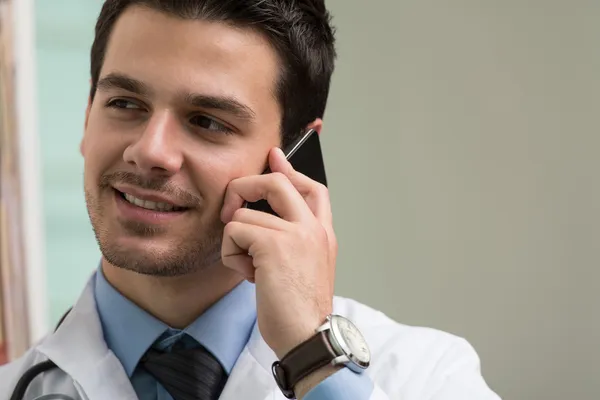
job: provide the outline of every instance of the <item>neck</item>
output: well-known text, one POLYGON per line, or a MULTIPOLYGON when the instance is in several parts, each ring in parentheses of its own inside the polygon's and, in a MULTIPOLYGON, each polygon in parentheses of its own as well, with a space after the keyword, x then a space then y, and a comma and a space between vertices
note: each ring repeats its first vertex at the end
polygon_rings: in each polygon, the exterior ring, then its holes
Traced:
POLYGON ((146 311, 172 328, 183 329, 188 326, 215 303, 244 280, 234 272, 220 265, 208 268, 188 275, 176 277, 160 277, 141 274, 111 265, 103 258, 102 263, 102 270, 108 282, 124 296, 146 311))

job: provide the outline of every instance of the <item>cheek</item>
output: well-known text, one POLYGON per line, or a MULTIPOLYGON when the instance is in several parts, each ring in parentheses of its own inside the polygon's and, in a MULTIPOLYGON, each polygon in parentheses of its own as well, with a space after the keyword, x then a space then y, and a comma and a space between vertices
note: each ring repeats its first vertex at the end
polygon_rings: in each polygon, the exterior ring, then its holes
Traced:
POLYGON ((246 176, 260 174, 264 170, 266 159, 267 150, 256 153, 263 155, 259 157, 247 155, 251 152, 229 151, 218 151, 208 152, 202 157, 195 157, 195 162, 189 166, 194 172, 194 180, 208 202, 214 206, 222 204, 223 199, 228 185, 232 180, 246 176))
POLYGON ((117 135, 107 135, 103 133, 107 131, 98 126, 94 127, 90 126, 85 134, 85 148, 83 154, 86 176, 100 175, 104 173, 109 169, 116 167, 123 162, 123 153, 127 145, 124 141, 120 140, 117 135))

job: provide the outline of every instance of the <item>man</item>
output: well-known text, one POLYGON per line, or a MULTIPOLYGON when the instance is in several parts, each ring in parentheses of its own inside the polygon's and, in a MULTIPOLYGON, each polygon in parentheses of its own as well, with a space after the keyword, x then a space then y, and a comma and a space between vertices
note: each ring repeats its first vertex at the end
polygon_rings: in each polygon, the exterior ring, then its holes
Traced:
POLYGON ((85 162, 85 192, 89 214, 102 254, 101 266, 59 328, 17 361, 0 370, 1 397, 43 398, 122 399, 279 399, 295 397, 312 400, 349 399, 431 399, 436 400, 497 399, 481 377, 477 355, 465 341, 437 331, 401 326, 382 314, 350 300, 332 297, 337 249, 327 189, 294 170, 279 150, 310 128, 320 132, 335 58, 333 31, 323 0, 107 0, 102 9, 91 54, 91 89, 81 149, 85 162), (242 203, 265 199, 280 217, 248 209, 242 203), (268 162, 273 173, 261 174, 268 162))

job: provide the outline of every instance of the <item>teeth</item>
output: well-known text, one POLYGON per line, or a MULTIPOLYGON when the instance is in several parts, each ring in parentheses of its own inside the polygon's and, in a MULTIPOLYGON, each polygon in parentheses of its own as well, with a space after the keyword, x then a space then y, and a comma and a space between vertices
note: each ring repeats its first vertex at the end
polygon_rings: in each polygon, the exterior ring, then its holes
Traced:
POLYGON ((128 194, 124 194, 125 199, 129 202, 139 207, 151 210, 167 212, 172 211, 179 211, 182 209, 179 207, 177 207, 171 204, 149 201, 142 200, 128 194))

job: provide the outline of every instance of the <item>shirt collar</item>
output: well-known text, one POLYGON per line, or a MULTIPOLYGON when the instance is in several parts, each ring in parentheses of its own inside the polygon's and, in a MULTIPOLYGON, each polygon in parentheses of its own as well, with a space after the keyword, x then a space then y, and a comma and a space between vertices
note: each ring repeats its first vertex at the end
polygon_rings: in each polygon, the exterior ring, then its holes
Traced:
MULTIPOLYGON (((173 329, 148 313, 120 294, 105 278, 101 268, 98 269, 95 285, 95 296, 99 315, 107 345, 121 362, 127 374, 131 377, 142 356, 153 343, 167 332, 175 335, 182 331, 173 329)), ((206 348, 219 360, 226 371, 230 373, 234 365, 247 343, 256 320, 256 305, 254 285, 244 281, 216 303, 183 331, 206 348)))
POLYGON ((211 307, 187 328, 184 331, 210 351, 219 360, 226 371, 230 373, 239 356, 242 352, 249 339, 256 321, 256 309, 255 286, 245 280, 211 307))

